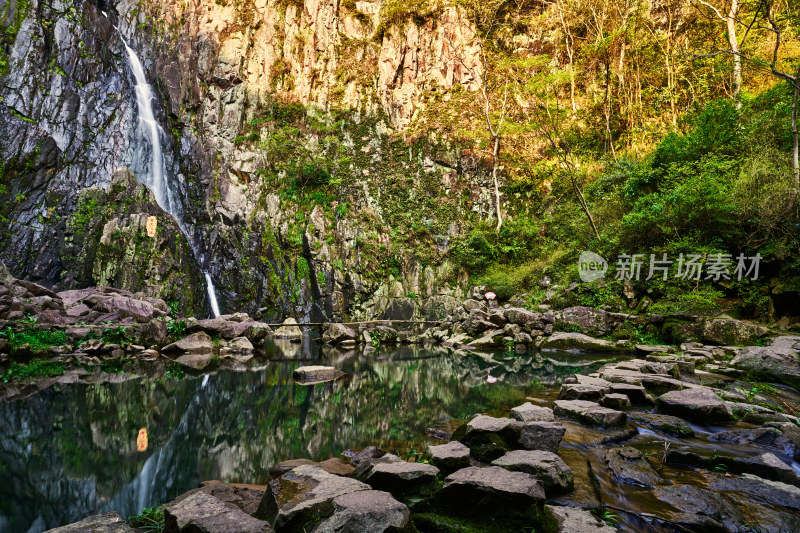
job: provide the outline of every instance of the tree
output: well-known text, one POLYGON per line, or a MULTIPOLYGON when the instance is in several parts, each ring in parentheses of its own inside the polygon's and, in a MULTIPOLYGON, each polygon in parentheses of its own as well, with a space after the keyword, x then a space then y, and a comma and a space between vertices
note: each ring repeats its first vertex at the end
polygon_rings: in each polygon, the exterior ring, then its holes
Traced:
POLYGON ((737 37, 736 25, 740 7, 739 0, 732 0, 726 13, 724 16, 721 11, 705 0, 698 0, 699 3, 713 11, 716 17, 726 24, 726 32, 733 61, 733 77, 734 81, 733 96, 736 109, 741 109, 741 103, 740 96, 742 84, 742 59, 740 53, 740 46, 737 37))

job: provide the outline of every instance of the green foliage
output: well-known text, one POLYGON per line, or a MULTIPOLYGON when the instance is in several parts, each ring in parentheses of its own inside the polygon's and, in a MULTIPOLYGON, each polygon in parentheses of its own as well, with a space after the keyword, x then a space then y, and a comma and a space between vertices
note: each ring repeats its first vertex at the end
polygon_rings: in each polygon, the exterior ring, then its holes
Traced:
POLYGON ((183 337, 187 326, 186 320, 173 320, 167 323, 167 330, 168 336, 172 339, 178 339, 183 337))
POLYGON ((310 266, 307 259, 301 256, 297 260, 297 276, 298 280, 305 279, 310 279, 310 266))
POLYGON ((166 364, 165 377, 168 379, 177 379, 179 380, 185 378, 185 370, 183 366, 178 363, 174 362, 170 362, 166 364))
POLYGON ((149 507, 144 509, 138 514, 129 517, 128 522, 132 527, 137 528, 147 533, 160 533, 164 531, 165 525, 165 519, 163 506, 156 507, 149 507))
MULTIPOLYGON (((24 345, 28 345, 32 352, 42 352, 51 347, 63 345, 67 343, 67 338, 66 333, 62 330, 58 330, 52 331, 30 325, 16 332, 11 326, 7 326, 4 330, 0 331, 0 338, 4 338, 8 340, 12 354, 24 345)), ((30 320, 30 316, 27 324, 34 324, 36 320, 30 320)))
POLYGON ((12 363, 7 371, 0 375, 0 381, 5 383, 17 381, 24 381, 41 377, 49 377, 61 375, 65 371, 65 366, 63 362, 48 361, 35 359, 27 364, 12 363))

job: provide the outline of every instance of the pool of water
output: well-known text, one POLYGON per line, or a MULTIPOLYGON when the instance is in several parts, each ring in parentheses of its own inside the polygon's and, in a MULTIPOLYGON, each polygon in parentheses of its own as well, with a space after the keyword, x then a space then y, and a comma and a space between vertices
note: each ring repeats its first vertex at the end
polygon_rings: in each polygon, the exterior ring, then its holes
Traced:
POLYGON ((476 413, 505 410, 524 401, 528 395, 551 396, 565 376, 578 372, 591 372, 608 359, 583 355, 549 353, 546 358, 520 355, 499 363, 483 355, 431 348, 413 347, 367 351, 321 349, 307 337, 302 344, 272 343, 246 368, 178 378, 165 376, 162 363, 123 374, 69 376, 25 398, 0 402, 0 418, 3 422, 0 453, 0 532, 40 532, 101 512, 116 511, 125 518, 147 507, 165 502, 209 479, 263 484, 275 462, 293 458, 325 459, 350 448, 374 445, 406 455, 436 441, 425 435, 428 427, 450 431, 476 413), (349 374, 338 381, 306 387, 292 382, 292 370, 306 364, 330 364, 349 374), (138 451, 137 437, 143 427, 148 434, 146 451, 138 451), (499 379, 496 383, 487 383, 488 372, 499 379))

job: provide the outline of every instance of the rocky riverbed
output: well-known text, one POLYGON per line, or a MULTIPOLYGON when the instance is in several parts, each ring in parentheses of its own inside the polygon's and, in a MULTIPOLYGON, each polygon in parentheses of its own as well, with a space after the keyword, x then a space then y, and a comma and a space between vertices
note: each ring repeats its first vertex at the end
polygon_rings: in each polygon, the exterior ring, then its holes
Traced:
MULTIPOLYGON (((728 317, 625 315, 584 307, 532 310, 469 299, 454 313, 432 323, 393 323, 325 324, 320 339, 312 340, 293 319, 273 326, 238 313, 213 319, 178 318, 166 302, 146 295, 101 287, 55 293, 35 284, 14 279, 4 272, 0 281, 2 397, 14 437, 6 440, 6 453, 30 453, 31 413, 21 417, 20 405, 39 403, 49 392, 85 387, 118 387, 158 380, 167 396, 183 376, 198 375, 186 399, 208 397, 210 402, 193 416, 215 417, 212 411, 232 404, 230 384, 206 389, 210 374, 260 376, 280 367, 280 381, 295 402, 317 388, 324 392, 301 410, 316 409, 349 398, 340 413, 332 407, 314 419, 329 428, 365 408, 374 424, 365 426, 357 414, 354 429, 341 434, 330 447, 297 448, 278 444, 292 435, 277 419, 268 426, 275 445, 259 459, 263 471, 239 468, 216 470, 224 480, 183 479, 200 487, 174 498, 174 489, 147 493, 167 498, 122 506, 134 513, 162 503, 165 531, 471 531, 475 530, 602 531, 617 527, 632 531, 793 531, 800 526, 800 437, 798 384, 800 337, 728 317), (431 360, 441 369, 425 375, 425 394, 401 410, 401 417, 385 417, 421 384, 415 374, 431 360), (358 383, 376 382, 374 406, 358 407, 365 393, 358 383), (428 411, 423 401, 434 400, 443 407, 428 411), (664 344, 641 343, 642 333, 664 344), (478 401, 467 400, 472 391, 482 391, 478 401), (391 439, 405 424, 403 439, 391 439), (374 366, 389 354, 387 367, 374 366), (38 378, 31 368, 47 370, 38 378)), ((246 429, 260 423, 236 416, 241 423, 224 431, 242 434, 236 446, 201 446, 206 454, 225 453, 231 460, 255 445, 246 429)), ((131 530, 118 514, 105 513, 56 531, 131 530)), ((160 458, 172 446, 177 419, 151 437, 160 458)), ((75 505, 75 519, 104 505, 75 505)), ((34 531, 56 520, 55 515, 25 528, 34 531)), ((95 424, 89 440, 108 443, 95 424)), ((316 426, 303 427, 310 447, 316 426)), ((239 394, 239 406, 255 401, 239 394)), ((47 423, 63 429, 63 417, 47 423)), ((126 493, 115 487, 117 504, 126 493)), ((184 426, 182 439, 194 442, 184 426)), ((270 404, 278 415, 286 407, 270 404)), ((58 457, 66 457, 60 438, 58 457)))

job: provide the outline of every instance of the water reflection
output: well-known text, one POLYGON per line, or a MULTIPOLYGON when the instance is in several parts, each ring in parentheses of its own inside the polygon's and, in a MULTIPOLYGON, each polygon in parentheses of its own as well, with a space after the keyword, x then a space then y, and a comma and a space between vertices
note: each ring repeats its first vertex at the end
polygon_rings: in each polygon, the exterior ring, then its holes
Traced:
POLYGON ((208 479, 263 483, 275 461, 298 457, 327 458, 348 448, 376 444, 393 450, 425 445, 427 427, 453 428, 452 420, 463 420, 478 412, 505 408, 525 400, 525 396, 576 371, 591 371, 599 362, 567 363, 523 355, 500 363, 488 356, 417 347, 372 351, 321 349, 307 338, 301 343, 271 344, 247 372, 226 371, 178 380, 155 376, 109 382, 57 384, 23 400, 0 403, 0 417, 5 426, 0 442, 0 530, 9 532, 42 531, 111 509, 126 517, 152 505, 164 502, 208 479), (334 365, 350 375, 341 380, 309 387, 292 382, 292 369, 308 363, 334 365), (488 372, 499 379, 497 383, 486 384, 488 372))

